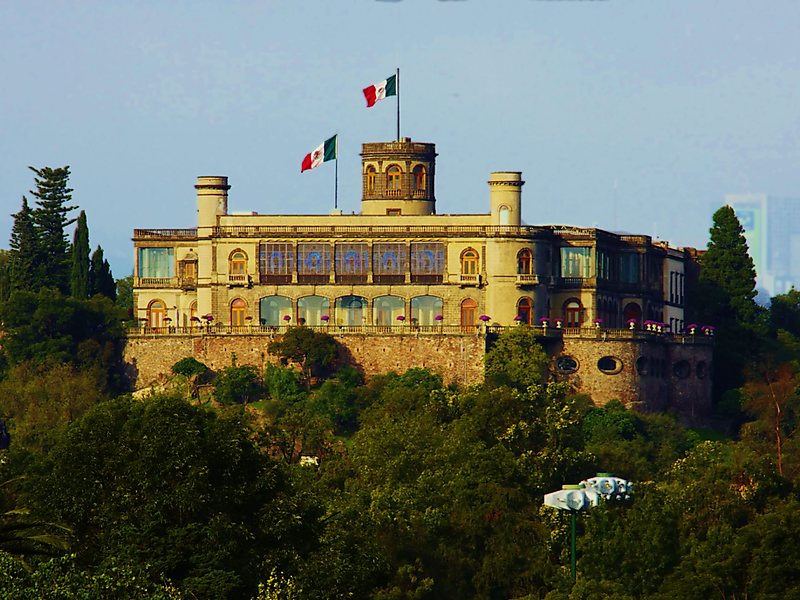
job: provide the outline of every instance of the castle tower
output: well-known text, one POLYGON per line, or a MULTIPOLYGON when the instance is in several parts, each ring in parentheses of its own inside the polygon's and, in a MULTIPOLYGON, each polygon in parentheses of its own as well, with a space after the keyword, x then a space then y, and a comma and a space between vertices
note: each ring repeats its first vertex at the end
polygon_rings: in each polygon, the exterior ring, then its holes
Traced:
POLYGON ((525 182, 521 179, 521 172, 492 172, 488 182, 490 189, 490 201, 491 221, 492 225, 510 225, 519 226, 521 222, 521 189, 525 182))
POLYGON ((366 143, 362 145, 362 172, 363 182, 362 215, 435 215, 435 203, 434 182, 436 153, 434 144, 413 142, 407 137, 399 141, 389 142, 366 143))
POLYGON ((197 237, 198 270, 197 277, 197 315, 213 313, 213 300, 212 283, 215 279, 216 275, 212 270, 216 262, 213 257, 214 249, 212 241, 213 228, 219 225, 219 217, 227 214, 228 191, 230 187, 227 176, 199 176, 196 183, 198 220, 197 237))

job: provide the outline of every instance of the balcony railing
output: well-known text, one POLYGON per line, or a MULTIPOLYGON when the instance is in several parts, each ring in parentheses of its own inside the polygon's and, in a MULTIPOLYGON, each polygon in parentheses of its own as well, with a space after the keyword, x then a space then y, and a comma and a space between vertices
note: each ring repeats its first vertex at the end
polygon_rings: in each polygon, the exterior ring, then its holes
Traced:
POLYGON ((461 273, 459 276, 459 285, 464 286, 471 286, 475 287, 481 284, 481 274, 467 274, 461 273))
POLYGON ((137 277, 135 280, 135 287, 144 288, 172 288, 177 287, 178 279, 174 277, 160 278, 137 277))
POLYGON ((197 228, 186 228, 184 229, 134 229, 134 240, 161 239, 165 238, 176 239, 197 239, 197 228))
POLYGON ((516 283, 517 286, 521 286, 538 285, 539 281, 538 275, 534 274, 517 274, 516 283))
POLYGON ((333 238, 393 237, 397 238, 434 237, 517 237, 528 238, 549 233, 549 229, 528 226, 482 225, 310 225, 231 225, 212 228, 212 236, 220 238, 247 237, 268 239, 273 238, 316 238, 320 237, 333 238))

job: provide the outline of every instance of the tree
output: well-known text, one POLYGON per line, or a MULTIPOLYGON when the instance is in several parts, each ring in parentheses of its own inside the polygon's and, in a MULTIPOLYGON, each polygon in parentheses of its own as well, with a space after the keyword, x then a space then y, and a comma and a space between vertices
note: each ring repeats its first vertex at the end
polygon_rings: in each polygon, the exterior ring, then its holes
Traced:
POLYGON ((11 253, 7 250, 0 249, 0 302, 6 301, 10 295, 11 291, 11 253))
POLYGON ((90 290, 90 295, 100 294, 105 296, 114 301, 116 300, 116 283, 113 278, 108 261, 104 259, 102 247, 98 246, 91 256, 91 265, 89 274, 90 290))
POLYGON ((291 327, 281 340, 277 340, 269 344, 268 349, 270 353, 280 357, 283 363, 294 362, 300 365, 308 383, 311 377, 322 373, 332 366, 337 356, 337 345, 333 337, 323 332, 317 332, 307 327, 291 327))
POLYGON ((157 396, 143 401, 121 398, 100 404, 73 424, 30 476, 29 498, 44 515, 68 524, 74 531, 73 547, 78 564, 105 572, 115 566, 131 568, 138 577, 158 584, 166 576, 188 597, 211 598, 247 598, 255 596, 260 573, 273 567, 287 571, 316 538, 319 512, 312 498, 296 488, 291 472, 252 443, 249 430, 239 416, 221 416, 174 397, 157 396))
POLYGON ((115 302, 117 306, 123 309, 128 319, 132 319, 134 315, 133 294, 133 275, 130 275, 116 280, 116 298, 115 302))
POLYGON ((41 247, 35 226, 33 212, 28 205, 27 198, 23 196, 21 210, 13 215, 14 220, 10 241, 10 256, 9 271, 11 290, 17 290, 38 291, 42 281, 40 274, 42 267, 41 247))
POLYGON ((73 297, 80 298, 86 298, 90 296, 89 277, 89 233, 86 218, 85 211, 81 211, 78 217, 71 250, 71 254, 72 260, 70 278, 70 292, 73 297))
POLYGON ((757 315, 756 294, 756 274, 753 261, 749 254, 748 246, 744 234, 744 229, 730 206, 723 206, 714 213, 707 250, 702 259, 702 268, 700 274, 700 280, 717 287, 724 292, 726 301, 738 321, 745 323, 753 323, 757 315))
POLYGON ((69 289, 68 272, 69 243, 64 229, 74 221, 66 215, 77 207, 68 205, 72 198, 72 189, 68 187, 70 171, 68 166, 57 168, 44 167, 40 169, 29 167, 35 174, 36 189, 30 192, 37 200, 37 207, 33 212, 33 218, 42 255, 42 272, 41 285, 56 287, 64 293, 68 293, 69 289))
POLYGON ((259 398, 263 390, 263 386, 256 367, 249 365, 232 365, 221 370, 214 383, 214 394, 217 400, 224 404, 245 404, 259 398))
POLYGON ((505 385, 523 390, 532 385, 543 384, 546 380, 547 368, 549 360, 546 354, 536 338, 535 330, 528 326, 518 326, 501 334, 485 356, 485 370, 487 383, 494 386, 505 385))

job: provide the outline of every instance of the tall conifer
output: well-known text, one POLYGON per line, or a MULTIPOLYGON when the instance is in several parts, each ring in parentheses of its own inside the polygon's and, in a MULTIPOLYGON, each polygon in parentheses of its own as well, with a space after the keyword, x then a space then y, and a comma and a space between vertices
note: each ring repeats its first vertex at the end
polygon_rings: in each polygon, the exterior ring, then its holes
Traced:
POLYGON ((9 262, 9 273, 11 289, 16 290, 38 291, 42 286, 43 276, 42 265, 43 259, 40 242, 35 225, 33 213, 28 204, 27 198, 23 195, 21 208, 19 212, 12 215, 14 219, 10 241, 11 254, 9 262))
POLYGON ((90 289, 89 284, 90 258, 89 235, 85 212, 81 211, 77 220, 77 224, 75 229, 71 251, 72 261, 70 279, 70 288, 72 296, 78 298, 88 298, 90 289))
POLYGON ((76 207, 68 205, 72 198, 68 183, 70 172, 68 166, 58 168, 44 167, 40 169, 29 167, 36 175, 35 181, 36 189, 30 191, 37 200, 37 207, 33 212, 33 219, 36 227, 43 258, 41 266, 45 285, 59 288, 65 294, 69 289, 69 244, 65 228, 76 220, 67 218, 67 214, 76 207))
POLYGON ((89 275, 90 285, 90 295, 101 294, 115 301, 116 299, 116 282, 114 281, 108 261, 104 259, 103 249, 98 245, 96 249, 92 254, 90 271, 89 275))

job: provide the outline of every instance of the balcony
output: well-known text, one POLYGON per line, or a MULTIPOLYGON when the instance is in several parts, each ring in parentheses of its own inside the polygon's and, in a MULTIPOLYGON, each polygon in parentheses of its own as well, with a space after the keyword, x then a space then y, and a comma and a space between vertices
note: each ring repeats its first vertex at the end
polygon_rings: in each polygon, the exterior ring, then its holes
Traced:
POLYGON ((135 287, 142 288, 173 288, 177 287, 177 278, 173 277, 161 278, 141 277, 137 277, 135 281, 135 287))
POLYGON ((178 286, 183 290, 192 290, 196 289, 197 285, 196 278, 192 277, 181 277, 178 281, 178 286))
POLYGON ((535 286, 539 284, 539 279, 538 275, 534 274, 517 274, 516 282, 515 283, 517 287, 535 286))
POLYGON ((228 285, 232 287, 235 286, 246 286, 248 283, 248 275, 244 274, 229 274, 228 279, 228 285))
POLYGON ((459 275, 459 285, 463 287, 479 287, 481 284, 481 274, 465 274, 463 273, 459 275))

